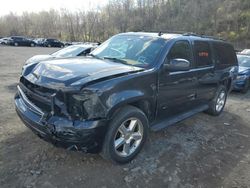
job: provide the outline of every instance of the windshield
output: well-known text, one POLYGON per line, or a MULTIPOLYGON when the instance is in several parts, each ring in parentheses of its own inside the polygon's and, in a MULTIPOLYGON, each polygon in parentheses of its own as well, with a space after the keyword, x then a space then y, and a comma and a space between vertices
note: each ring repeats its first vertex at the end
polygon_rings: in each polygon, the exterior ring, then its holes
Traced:
POLYGON ((239 66, 246 67, 250 67, 250 56, 238 56, 237 55, 238 59, 239 66))
POLYGON ((51 54, 52 56, 57 57, 73 57, 77 56, 81 53, 86 49, 86 47, 80 46, 71 46, 64 48, 58 51, 51 54))
POLYGON ((142 67, 148 67, 153 64, 156 58, 162 49, 165 43, 164 40, 159 40, 161 39, 145 36, 141 36, 123 35, 118 36, 115 36, 108 40, 99 47, 94 50, 91 54, 92 55, 98 58, 108 59, 113 60, 113 61, 118 60, 117 62, 122 62, 130 65, 142 67))

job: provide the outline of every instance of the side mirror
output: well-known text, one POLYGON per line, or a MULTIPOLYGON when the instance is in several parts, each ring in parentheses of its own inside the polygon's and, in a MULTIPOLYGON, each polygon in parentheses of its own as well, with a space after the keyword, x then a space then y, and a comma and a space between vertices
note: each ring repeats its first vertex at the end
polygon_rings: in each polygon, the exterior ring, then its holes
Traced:
POLYGON ((190 70, 190 62, 188 60, 184 59, 172 59, 168 64, 164 64, 164 70, 171 71, 169 72, 176 71, 186 71, 190 70))

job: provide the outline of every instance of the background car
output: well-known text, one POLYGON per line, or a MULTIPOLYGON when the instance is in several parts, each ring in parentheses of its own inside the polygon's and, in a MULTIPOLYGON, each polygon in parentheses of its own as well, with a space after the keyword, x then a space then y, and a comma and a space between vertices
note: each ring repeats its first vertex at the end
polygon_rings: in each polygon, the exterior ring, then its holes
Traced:
POLYGON ((47 55, 38 55, 34 56, 26 61, 25 65, 32 63, 36 63, 41 61, 53 59, 58 58, 64 58, 80 56, 85 56, 91 52, 91 50, 97 47, 96 45, 87 45, 81 44, 83 45, 72 45, 55 52, 51 54, 47 55))
POLYGON ((37 38, 33 40, 36 44, 38 46, 43 46, 43 44, 46 39, 44 38, 37 38))
POLYGON ((0 40, 0 44, 6 45, 8 40, 10 39, 6 37, 5 38, 1 38, 0 40))
POLYGON ((59 47, 63 48, 65 46, 64 43, 59 41, 60 40, 54 39, 46 39, 42 42, 43 46, 48 47, 59 47))
POLYGON ((9 37, 6 41, 6 44, 16 46, 30 46, 32 47, 36 45, 36 43, 32 40, 25 37, 19 36, 13 36, 9 37))
POLYGON ((250 49, 245 49, 239 53, 242 53, 240 54, 250 55, 250 49))
POLYGON ((64 41, 63 42, 65 47, 68 46, 70 46, 74 44, 72 42, 64 41))
POLYGON ((244 55, 237 54, 239 55, 237 55, 239 66, 239 68, 237 78, 234 85, 234 90, 238 90, 242 92, 243 93, 247 93, 248 90, 250 85, 250 56, 244 55))

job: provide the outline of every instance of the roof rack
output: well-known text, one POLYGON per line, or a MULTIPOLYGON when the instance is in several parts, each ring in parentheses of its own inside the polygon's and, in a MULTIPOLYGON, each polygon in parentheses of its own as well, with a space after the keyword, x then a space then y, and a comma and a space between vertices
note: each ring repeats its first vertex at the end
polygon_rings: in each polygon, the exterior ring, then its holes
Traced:
POLYGON ((181 35, 186 36, 201 36, 197 34, 192 32, 186 32, 188 33, 184 33, 181 35))
POLYGON ((188 33, 185 31, 178 31, 164 30, 143 30, 138 32, 145 32, 158 33, 159 36, 161 36, 161 35, 169 33, 174 34, 179 34, 188 33))
MULTIPOLYGON (((185 31, 173 31, 169 30, 167 31, 161 31, 159 32, 158 30, 159 35, 160 33, 163 34, 169 34, 167 33, 174 34, 178 34, 189 33, 185 31)), ((156 32, 157 34, 157 31, 156 32)), ((191 33, 191 32, 190 31, 190 33, 191 33)))
POLYGON ((187 36, 195 36, 203 38, 207 38, 217 40, 223 40, 225 39, 213 36, 209 36, 201 34, 201 35, 194 33, 185 33, 182 35, 187 36))
POLYGON ((224 42, 224 39, 219 37, 212 36, 208 36, 203 34, 198 34, 193 32, 181 31, 161 31, 157 30, 159 31, 141 31, 144 32, 149 32, 158 33, 158 36, 162 36, 164 34, 169 34, 167 33, 174 34, 179 34, 185 36, 194 36, 203 38, 207 38, 217 40, 223 40, 224 42))
POLYGON ((213 36, 201 35, 200 37, 212 39, 217 40, 223 40, 224 42, 225 39, 218 37, 213 36))

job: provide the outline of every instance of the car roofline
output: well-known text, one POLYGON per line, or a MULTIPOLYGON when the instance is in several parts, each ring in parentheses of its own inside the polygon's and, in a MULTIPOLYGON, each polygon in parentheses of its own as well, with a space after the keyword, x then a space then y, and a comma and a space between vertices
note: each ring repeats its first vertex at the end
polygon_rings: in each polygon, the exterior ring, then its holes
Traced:
POLYGON ((158 32, 160 33, 154 32, 146 32, 142 31, 144 32, 129 32, 117 34, 121 36, 126 35, 144 36, 159 38, 161 38, 167 40, 179 38, 195 40, 199 40, 210 41, 222 42, 227 43, 226 41, 221 38, 213 37, 214 36, 199 35, 194 33, 176 32, 166 32, 168 33, 162 32, 158 32))

